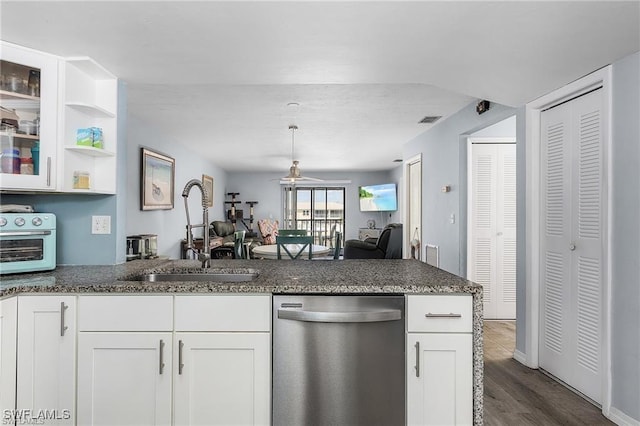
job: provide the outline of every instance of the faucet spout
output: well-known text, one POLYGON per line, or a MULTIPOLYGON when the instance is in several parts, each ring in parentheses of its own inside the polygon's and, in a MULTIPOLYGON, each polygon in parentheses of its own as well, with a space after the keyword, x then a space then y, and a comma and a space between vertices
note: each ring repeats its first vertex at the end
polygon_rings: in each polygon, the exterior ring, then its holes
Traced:
POLYGON ((187 222, 187 250, 194 250, 193 241, 193 237, 192 228, 203 226, 203 250, 198 255, 198 259, 202 261, 202 268, 206 268, 210 266, 211 255, 210 246, 210 238, 208 214, 208 202, 210 195, 200 180, 196 179, 189 180, 183 189, 182 194, 184 199, 187 222), (190 222, 190 218, 188 204, 189 193, 194 186, 197 186, 201 192, 201 198, 203 210, 203 223, 198 225, 192 225, 190 222))

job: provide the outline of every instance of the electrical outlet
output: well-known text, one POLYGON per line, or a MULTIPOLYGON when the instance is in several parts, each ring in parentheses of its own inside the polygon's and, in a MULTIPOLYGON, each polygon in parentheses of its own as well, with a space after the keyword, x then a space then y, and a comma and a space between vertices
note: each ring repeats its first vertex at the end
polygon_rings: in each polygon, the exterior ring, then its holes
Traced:
POLYGON ((92 216, 92 234, 111 234, 111 216, 92 216))

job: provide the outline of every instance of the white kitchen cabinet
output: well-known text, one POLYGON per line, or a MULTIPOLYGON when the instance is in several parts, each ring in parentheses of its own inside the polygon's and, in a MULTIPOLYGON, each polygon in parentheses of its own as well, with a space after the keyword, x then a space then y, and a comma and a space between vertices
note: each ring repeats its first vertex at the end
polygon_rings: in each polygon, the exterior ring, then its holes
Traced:
POLYGON ((18 296, 18 315, 16 407, 19 410, 30 410, 36 412, 42 409, 54 414, 58 420, 52 424, 76 424, 73 415, 75 408, 75 340, 76 336, 75 319, 75 296, 18 296))
POLYGON ((270 295, 182 295, 176 296, 152 295, 80 295, 78 301, 78 425, 158 424, 259 425, 270 423, 271 383, 270 295))
POLYGON ((97 194, 115 194, 116 186, 118 79, 90 58, 86 57, 64 58, 0 41, 1 66, 0 93, 0 104, 3 118, 17 118, 18 122, 26 125, 16 130, 0 128, 0 147, 3 154, 0 185, 1 191, 40 191, 97 194), (77 145, 77 130, 97 127, 102 130, 103 144, 77 145), (14 155, 16 149, 18 158, 34 159, 34 175, 12 168, 9 157, 14 155), (78 188, 76 174, 89 176, 88 187, 78 188), (32 126, 33 131, 29 130, 25 123, 40 123, 32 126))
POLYGON ((78 425, 171 425, 171 392, 172 376, 171 345, 172 333, 108 332, 80 332, 78 338, 78 425))
POLYGON ((176 425, 268 425, 270 421, 270 374, 271 370, 270 351, 271 340, 269 333, 176 333, 174 343, 174 415, 176 425))
POLYGON ((197 424, 218 425, 268 425, 270 421, 271 393, 271 295, 250 295, 222 294, 213 296, 181 295, 175 297, 174 378, 174 419, 176 425, 193 425, 197 424))
POLYGON ((16 377, 16 355, 17 321, 17 298, 12 298, 0 301, 0 407, 7 409, 11 409, 15 408, 16 377))
POLYGON ((78 299, 78 424, 87 425, 171 425, 172 356, 173 296, 157 295, 80 295, 78 299))
POLYGON ((38 131, 29 131, 24 127, 16 131, 6 128, 0 128, 0 147, 3 153, 3 165, 0 176, 0 190, 56 191, 56 156, 59 125, 58 69, 61 58, 41 52, 0 41, 0 70, 2 77, 0 87, 0 105, 3 109, 2 117, 17 115, 19 123, 39 121, 38 131), (13 172, 5 161, 9 153, 13 154, 13 150, 18 150, 19 158, 32 158, 37 165, 37 174, 20 174, 19 169, 13 172))
POLYGON ((471 296, 463 295, 419 295, 407 297, 407 333, 406 345, 407 361, 407 425, 471 425, 473 421, 473 371, 472 314, 471 296))
POLYGON ((83 193, 115 194, 116 186, 117 120, 118 88, 117 78, 91 59, 87 57, 65 58, 60 84, 63 98, 62 102, 63 128, 59 155, 64 166, 60 168, 60 190, 64 192, 83 193), (103 141, 102 147, 77 145, 77 130, 93 127, 102 129, 103 141), (74 175, 77 171, 89 173, 89 188, 74 189, 74 175))

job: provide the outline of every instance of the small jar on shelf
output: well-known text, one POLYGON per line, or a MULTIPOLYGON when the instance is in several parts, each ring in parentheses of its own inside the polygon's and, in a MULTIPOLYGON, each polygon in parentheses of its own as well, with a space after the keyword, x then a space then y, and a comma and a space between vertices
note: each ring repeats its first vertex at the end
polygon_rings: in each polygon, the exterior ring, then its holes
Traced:
POLYGON ((20 153, 19 149, 15 149, 6 149, 2 150, 0 162, 1 164, 1 169, 2 173, 15 174, 20 174, 20 166, 21 162, 20 157, 20 153))
POLYGON ((25 157, 20 159, 20 174, 25 175, 33 175, 34 173, 34 166, 33 159, 29 157, 25 157))
POLYGON ((90 189, 90 173, 86 171, 74 171, 73 178, 73 189, 90 189))

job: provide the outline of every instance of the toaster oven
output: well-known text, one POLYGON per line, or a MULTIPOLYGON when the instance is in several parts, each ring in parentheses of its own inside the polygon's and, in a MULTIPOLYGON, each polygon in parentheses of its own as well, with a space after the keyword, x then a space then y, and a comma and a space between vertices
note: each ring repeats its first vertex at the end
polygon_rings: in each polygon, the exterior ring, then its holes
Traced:
POLYGON ((56 266, 56 218, 54 214, 48 213, 1 213, 0 218, 0 274, 20 273, 53 270, 56 266))

